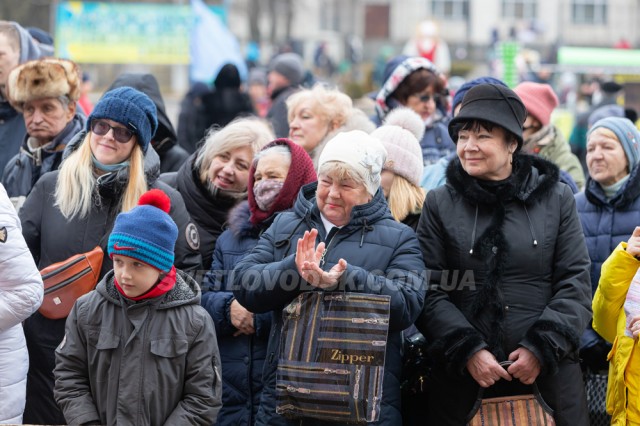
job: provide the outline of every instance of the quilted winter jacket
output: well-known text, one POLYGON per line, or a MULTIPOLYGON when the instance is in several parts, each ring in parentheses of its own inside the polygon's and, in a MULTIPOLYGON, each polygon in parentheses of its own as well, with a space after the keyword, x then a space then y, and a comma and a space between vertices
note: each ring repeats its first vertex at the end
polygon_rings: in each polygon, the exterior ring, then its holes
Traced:
POLYGON ((4 188, 0 184, 0 266, 3 278, 0 282, 0 423, 21 424, 26 395, 26 381, 28 366, 28 354, 22 326, 22 322, 37 310, 42 302, 43 294, 42 280, 22 235, 20 221, 4 188))
POLYGON ((632 170, 628 180, 612 199, 607 200, 601 185, 589 177, 584 191, 576 195, 576 205, 584 233, 591 262, 591 282, 592 292, 595 293, 600 277, 601 268, 603 263, 613 251, 620 242, 628 240, 636 226, 640 225, 640 164, 632 170))
POLYGON ((591 317, 591 300, 588 279, 589 260, 571 192, 567 186, 558 182, 558 167, 540 158, 520 155, 514 159, 514 171, 508 181, 491 191, 488 184, 469 176, 456 158, 448 167, 446 185, 428 192, 418 229, 418 235, 430 276, 424 309, 416 325, 430 343, 430 351, 435 363, 430 400, 427 422, 438 426, 463 424, 477 397, 479 386, 466 369, 466 363, 478 350, 487 349, 500 361, 505 361, 510 353, 520 347, 528 348, 539 359, 542 369, 537 384, 544 399, 556 412, 556 421, 559 426, 575 426, 588 424, 586 400, 578 359, 578 340, 591 317))
POLYGON ((622 242, 616 248, 609 258, 603 264, 601 278, 593 300, 593 329, 614 345, 608 357, 610 364, 607 391, 607 412, 612 415, 611 426, 627 426, 627 420, 640 424, 640 418, 627 418, 627 381, 634 381, 636 389, 640 382, 640 365, 636 362, 630 362, 632 355, 637 359, 640 348, 637 340, 625 335, 626 317, 624 310, 624 303, 630 283, 640 266, 640 262, 625 251, 626 243, 622 242))
POLYGON ((230 212, 229 228, 222 233, 216 242, 211 269, 203 284, 203 289, 202 305, 210 314, 215 324, 223 372, 223 404, 217 425, 225 425, 252 426, 255 422, 263 387, 262 372, 266 356, 268 339, 271 326, 271 313, 254 314, 254 324, 255 334, 233 336, 237 329, 232 325, 230 317, 230 304, 235 299, 231 290, 231 281, 230 274, 234 268, 258 243, 260 231, 269 225, 265 223, 262 227, 254 227, 249 221, 250 214, 248 202, 244 201, 230 212))
MULTIPOLYGON (((395 221, 389 211, 381 191, 379 189, 370 203, 353 207, 350 222, 336 233, 326 254, 324 267, 327 271, 343 258, 349 263, 336 290, 389 295, 391 299, 391 314, 387 347, 380 418, 378 422, 370 424, 394 426, 401 424, 400 403, 401 332, 414 322, 421 310, 424 300, 424 283, 421 276, 424 266, 416 237, 412 229, 395 221), (383 271, 379 275, 369 271, 383 271)), ((264 389, 256 425, 300 425, 333 424, 309 419, 292 421, 276 414, 275 384, 282 323, 282 309, 301 293, 315 289, 300 280, 295 264, 296 241, 308 230, 315 228, 319 230, 319 240, 326 241, 326 234, 315 199, 316 183, 311 183, 301 189, 292 212, 280 213, 249 255, 238 264, 234 271, 234 296, 250 311, 259 313, 273 311, 273 321, 264 371, 264 389)))
POLYGON ((219 356, 214 328, 210 317, 200 305, 200 292, 198 284, 184 272, 177 270, 175 286, 164 295, 135 303, 123 297, 115 287, 113 270, 109 272, 93 291, 78 299, 67 320, 65 338, 56 350, 55 383, 54 394, 68 424, 139 425, 210 425, 214 423, 221 404, 221 386, 219 356))

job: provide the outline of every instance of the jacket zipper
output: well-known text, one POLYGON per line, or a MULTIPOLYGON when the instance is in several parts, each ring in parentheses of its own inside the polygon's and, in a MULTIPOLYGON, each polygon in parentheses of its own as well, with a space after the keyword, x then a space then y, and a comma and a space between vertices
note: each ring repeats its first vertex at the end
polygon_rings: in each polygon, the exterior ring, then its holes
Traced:
POLYGON ((320 259, 319 266, 322 267, 325 263, 325 257, 333 241, 340 231, 340 229, 338 229, 334 235, 331 238, 325 248, 322 254, 320 259))

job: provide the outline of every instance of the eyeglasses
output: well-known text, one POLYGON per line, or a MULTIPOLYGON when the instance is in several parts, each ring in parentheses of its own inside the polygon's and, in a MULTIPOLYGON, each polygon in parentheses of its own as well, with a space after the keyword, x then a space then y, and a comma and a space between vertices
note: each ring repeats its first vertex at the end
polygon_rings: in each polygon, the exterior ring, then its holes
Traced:
POLYGON ((423 94, 425 95, 416 96, 420 102, 424 102, 425 103, 430 102, 433 98, 433 101, 437 103, 438 102, 440 101, 440 95, 434 94, 423 94))
POLYGON ((126 128, 122 127, 116 127, 111 125, 105 121, 101 120, 94 120, 91 124, 91 131, 97 135, 102 136, 106 135, 112 128, 113 132, 113 136, 116 141, 120 143, 126 143, 130 141, 134 134, 133 132, 126 128))

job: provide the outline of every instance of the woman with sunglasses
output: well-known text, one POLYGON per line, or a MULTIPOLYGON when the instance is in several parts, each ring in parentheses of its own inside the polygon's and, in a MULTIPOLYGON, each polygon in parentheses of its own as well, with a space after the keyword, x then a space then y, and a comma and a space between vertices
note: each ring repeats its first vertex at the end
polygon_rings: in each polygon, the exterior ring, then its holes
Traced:
POLYGON ((401 106, 410 108, 419 114, 425 125, 424 135, 420 142, 424 165, 426 166, 437 162, 441 158, 456 152, 455 145, 449 136, 446 123, 450 120, 446 113, 448 106, 446 83, 432 63, 427 59, 420 57, 406 57, 402 56, 392 59, 387 66, 387 69, 392 69, 375 99, 376 116, 373 118, 377 125, 381 125, 384 119, 391 110, 401 106), (394 67, 393 62, 398 64, 394 67))
MULTIPOLYGON (((130 87, 122 87, 105 93, 88 118, 86 132, 79 133, 67 146, 60 169, 46 174, 38 181, 25 202, 20 215, 24 237, 39 269, 91 250, 98 245, 106 252, 106 244, 116 216, 135 207, 140 196, 149 189, 156 188, 163 190, 171 199, 170 215, 178 226, 179 231, 175 251, 175 267, 184 270, 200 269, 201 259, 196 243, 198 239, 197 230, 192 223, 179 193, 157 180, 160 169, 159 157, 149 144, 157 128, 157 111, 155 105, 148 96, 130 87)), ((30 358, 27 385, 27 399, 24 422, 38 424, 67 424, 53 397, 55 349, 63 340, 65 319, 49 320, 36 311, 24 324, 30 358)), ((100 278, 112 269, 112 260, 104 255, 100 278)))

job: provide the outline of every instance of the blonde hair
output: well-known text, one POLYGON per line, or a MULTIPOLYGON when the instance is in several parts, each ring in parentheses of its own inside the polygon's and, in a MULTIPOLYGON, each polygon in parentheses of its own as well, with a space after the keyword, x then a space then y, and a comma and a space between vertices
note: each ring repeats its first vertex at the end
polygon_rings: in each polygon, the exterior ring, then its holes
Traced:
POLYGON ((421 211, 426 195, 424 189, 412 184, 405 178, 396 174, 389 190, 389 194, 387 200, 391 213, 395 220, 399 222, 403 221, 409 214, 415 214, 421 211))
POLYGON ((319 177, 322 174, 327 174, 334 173, 336 178, 339 180, 343 180, 352 179, 356 184, 361 185, 366 188, 365 180, 354 168, 350 166, 346 163, 338 161, 327 161, 322 164, 319 169, 317 173, 319 177))
POLYGON ((210 130, 205 137, 203 146, 198 154, 195 162, 195 166, 199 172, 200 179, 203 183, 207 181, 207 176, 209 168, 214 158, 223 153, 232 151, 239 148, 250 147, 254 156, 258 152, 268 143, 274 140, 275 136, 270 126, 265 120, 253 117, 248 117, 234 120, 222 128, 214 128, 210 130))
MULTIPOLYGON (((93 198, 96 186, 90 141, 91 134, 87 133, 79 148, 65 159, 60 168, 55 190, 55 204, 67 220, 77 216, 81 218, 86 217, 90 212, 93 205, 93 198)), ((129 177, 124 193, 119 201, 121 205, 121 212, 125 212, 136 206, 139 198, 148 188, 144 171, 144 154, 139 144, 135 143, 130 156, 129 177)))
POLYGON ((328 88, 321 84, 316 84, 310 89, 303 89, 291 95, 286 101, 289 123, 293 121, 295 112, 300 105, 308 100, 312 101, 312 107, 313 113, 325 119, 329 123, 332 130, 345 124, 353 107, 353 102, 349 96, 334 88, 328 88))

